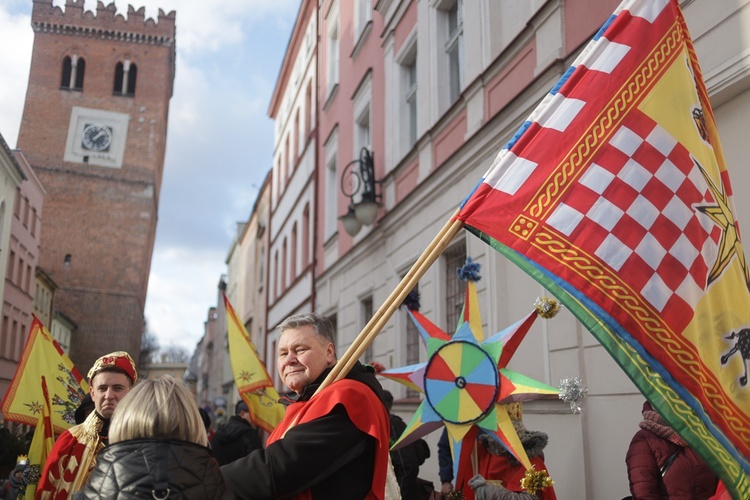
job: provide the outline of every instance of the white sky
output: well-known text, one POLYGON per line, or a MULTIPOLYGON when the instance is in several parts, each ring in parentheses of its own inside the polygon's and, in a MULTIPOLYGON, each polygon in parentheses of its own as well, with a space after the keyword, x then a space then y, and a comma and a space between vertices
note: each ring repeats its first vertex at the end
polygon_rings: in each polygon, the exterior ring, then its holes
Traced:
MULTIPOLYGON (((272 163, 273 123, 266 114, 301 0, 222 0, 218 3, 197 0, 114 0, 120 14, 127 15, 128 2, 136 8, 146 6, 146 17, 157 19, 159 7, 166 12, 176 9, 177 45, 176 78, 170 109, 167 149, 156 239, 145 311, 150 331, 156 335, 162 347, 177 345, 193 351, 202 334, 209 307, 217 305, 217 285, 226 268, 225 262, 238 222, 247 220, 259 187, 272 163)), ((12 149, 16 144, 27 84, 33 39, 30 23, 32 0, 0 0, 0 133, 12 149)), ((85 9, 96 11, 96 0, 85 0, 85 9)), ((54 4, 64 7, 65 0, 54 0, 54 4)))

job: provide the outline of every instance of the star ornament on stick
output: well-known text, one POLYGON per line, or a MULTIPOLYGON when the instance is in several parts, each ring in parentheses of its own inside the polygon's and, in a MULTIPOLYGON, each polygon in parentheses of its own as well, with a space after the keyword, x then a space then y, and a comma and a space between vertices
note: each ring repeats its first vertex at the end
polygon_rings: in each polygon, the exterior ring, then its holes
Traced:
POLYGON ((476 283, 468 280, 464 309, 456 331, 451 337, 417 311, 408 309, 408 314, 417 327, 428 352, 428 362, 382 371, 381 375, 401 383, 424 394, 424 398, 399 440, 393 446, 393 450, 410 443, 445 425, 447 431, 457 479, 463 467, 470 466, 470 457, 480 431, 488 432, 524 465, 528 472, 533 469, 504 404, 544 398, 559 399, 559 390, 506 367, 538 315, 542 312, 537 307, 524 318, 485 340, 477 302, 476 283))

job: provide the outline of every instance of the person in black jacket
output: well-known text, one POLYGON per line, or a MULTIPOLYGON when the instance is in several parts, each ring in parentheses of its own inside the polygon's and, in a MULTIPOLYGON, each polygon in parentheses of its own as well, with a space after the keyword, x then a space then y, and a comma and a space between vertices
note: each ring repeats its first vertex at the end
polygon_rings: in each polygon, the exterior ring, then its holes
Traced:
POLYGON ((211 448, 220 465, 225 465, 245 456, 254 450, 262 448, 262 443, 257 428, 252 422, 247 403, 240 399, 235 406, 235 414, 224 424, 219 427, 211 441, 211 448))
MULTIPOLYGON (((417 486, 422 481, 418 479, 419 468, 430 455, 429 445, 422 438, 391 451, 390 455, 403 500, 417 500, 424 497, 425 491, 417 486)), ((391 412, 393 400, 393 395, 385 389, 385 404, 389 414, 391 438, 390 443, 392 447, 406 429, 406 424, 401 417, 391 412)))
POLYGON ((372 368, 357 362, 345 377, 316 392, 336 362, 332 324, 325 316, 309 313, 287 318, 279 327, 281 332, 278 343, 278 371, 284 383, 293 391, 280 399, 287 406, 284 418, 269 436, 266 447, 221 467, 228 488, 240 499, 254 500, 288 498, 355 500, 384 497, 388 464, 389 430, 388 415, 383 404, 383 392, 372 368))
POLYGON ((208 447, 208 439, 195 400, 183 382, 167 375, 154 380, 146 380, 135 387, 120 403, 112 419, 109 434, 110 444, 99 453, 96 464, 83 489, 73 495, 73 500, 107 499, 116 500, 135 498, 229 500, 234 496, 227 491, 218 463, 208 447))

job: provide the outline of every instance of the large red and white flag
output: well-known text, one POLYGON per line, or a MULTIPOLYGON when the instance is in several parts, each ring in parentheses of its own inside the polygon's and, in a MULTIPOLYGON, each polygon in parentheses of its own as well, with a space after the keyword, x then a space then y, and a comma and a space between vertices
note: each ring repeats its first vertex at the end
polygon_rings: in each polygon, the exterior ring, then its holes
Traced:
POLYGON ((677 0, 625 0, 504 149, 462 207, 458 217, 464 225, 541 282, 590 330, 661 414, 703 456, 737 498, 750 498, 750 388, 746 364, 750 351, 750 276, 741 242, 728 172, 699 64, 677 0))

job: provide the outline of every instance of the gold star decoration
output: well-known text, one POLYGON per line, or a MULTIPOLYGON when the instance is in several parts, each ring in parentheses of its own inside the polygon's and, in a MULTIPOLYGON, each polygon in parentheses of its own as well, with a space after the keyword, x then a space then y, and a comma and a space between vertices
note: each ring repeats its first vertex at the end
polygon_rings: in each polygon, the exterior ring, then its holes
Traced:
POLYGON ((242 371, 240 374, 239 378, 244 382, 248 382, 252 380, 254 376, 254 372, 242 371))
POLYGON ((715 205, 697 206, 697 210, 704 214, 721 229, 721 238, 719 244, 719 251, 715 262, 708 276, 707 286, 719 278, 735 256, 743 272, 748 290, 750 290, 750 275, 742 246, 738 229, 735 218, 730 206, 728 198, 722 187, 716 185, 699 162, 694 159, 695 163, 706 181, 713 196, 716 201, 715 205))

